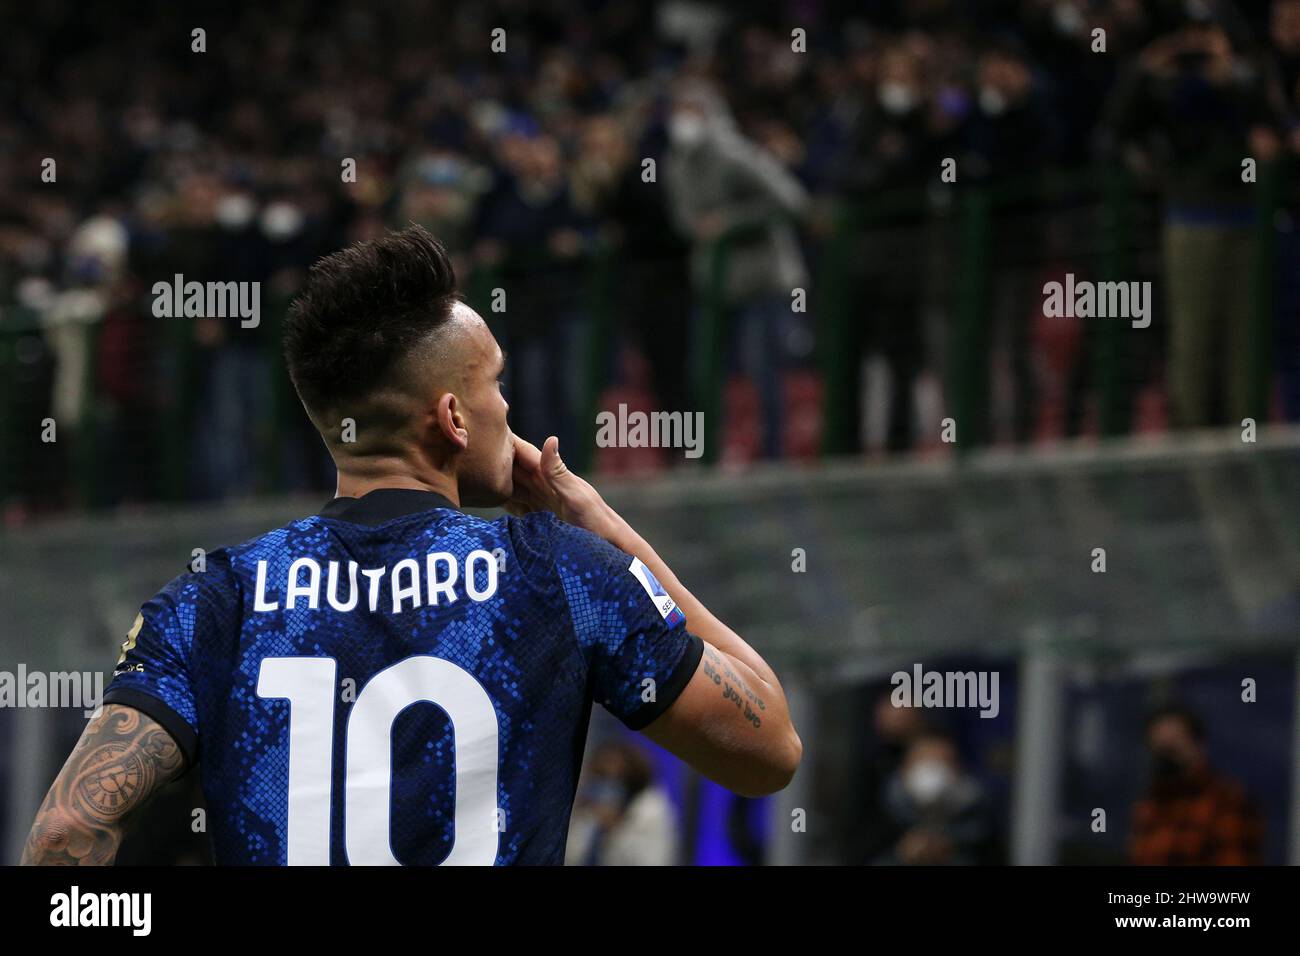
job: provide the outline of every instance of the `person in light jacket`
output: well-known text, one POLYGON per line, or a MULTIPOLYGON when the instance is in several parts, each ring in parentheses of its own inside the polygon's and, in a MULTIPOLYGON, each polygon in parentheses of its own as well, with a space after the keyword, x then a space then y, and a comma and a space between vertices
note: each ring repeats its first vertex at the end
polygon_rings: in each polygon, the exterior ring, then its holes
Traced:
POLYGON ((697 305, 711 292, 714 243, 725 235, 730 239, 726 270, 719 292, 732 324, 728 370, 744 373, 759 389, 764 422, 762 447, 766 458, 780 454, 782 418, 782 372, 806 335, 792 306, 794 289, 807 286, 807 271, 793 221, 805 213, 810 202, 806 189, 774 156, 739 133, 724 101, 709 87, 697 82, 683 85, 675 95, 668 124, 670 147, 666 157, 665 177, 670 213, 677 227, 691 242, 691 274, 697 305))
POLYGON ((654 780, 651 763, 642 750, 630 742, 616 741, 599 745, 593 755, 587 781, 580 790, 571 821, 565 859, 566 865, 609 866, 662 866, 675 864, 678 847, 678 833, 675 813, 666 793, 654 780))

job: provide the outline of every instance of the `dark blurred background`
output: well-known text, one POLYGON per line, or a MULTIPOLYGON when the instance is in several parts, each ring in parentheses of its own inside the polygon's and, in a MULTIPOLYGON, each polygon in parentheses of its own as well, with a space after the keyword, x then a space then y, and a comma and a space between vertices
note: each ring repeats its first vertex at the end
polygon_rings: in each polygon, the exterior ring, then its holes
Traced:
MULTIPOLYGON (((447 242, 468 301, 487 318, 510 357, 507 388, 515 431, 535 441, 557 433, 569 461, 593 474, 712 607, 792 673, 810 759, 791 793, 755 804, 731 798, 598 721, 572 849, 576 862, 1300 862, 1296 643, 1300 628, 1300 192, 1300 0, 858 0, 851 2, 419 2, 100 6, 52 0, 0 6, 0 605, 9 619, 0 666, 103 668, 138 606, 200 546, 248 537, 334 493, 331 463, 296 400, 279 355, 279 322, 308 265, 347 243, 416 221, 447 242), (881 710, 890 672, 925 665, 1001 673, 1001 715, 881 710), (596 447, 596 413, 620 407, 705 414, 702 461, 674 449, 596 447), (262 321, 156 318, 152 287, 177 275, 204 282, 260 281, 262 321), (1151 323, 1044 315, 1044 283, 1079 280, 1152 282, 1151 323), (1089 572, 1092 548, 1107 547, 1120 570, 1089 572), (1243 676, 1268 684, 1256 704, 1240 701, 1243 676), (89 582, 86 602, 66 601, 68 578, 89 582), (1169 820, 1171 793, 1200 825, 1169 820), (1089 829, 1092 809, 1110 807, 1107 830, 1089 829), (791 573, 793 548, 807 550, 808 573, 791 573), (1259 443, 1242 443, 1244 418, 1260 425, 1259 443), (603 827, 624 829, 623 842, 588 838, 603 827)), ((0 711, 0 858, 7 858, 78 717, 0 711)), ((165 836, 139 857, 203 856, 165 836)))

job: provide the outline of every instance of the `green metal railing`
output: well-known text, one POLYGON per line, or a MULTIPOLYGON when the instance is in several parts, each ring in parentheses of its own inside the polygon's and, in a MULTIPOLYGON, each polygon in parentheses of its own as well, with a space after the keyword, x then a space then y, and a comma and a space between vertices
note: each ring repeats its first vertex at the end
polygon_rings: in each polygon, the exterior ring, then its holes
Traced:
MULTIPOLYGON (((989 365, 993 241, 1006 211, 1036 207, 1047 218, 1063 203, 1086 204, 1096 212, 1093 259, 1101 275, 1136 277, 1139 252, 1158 238, 1139 223, 1140 212, 1155 209, 1158 201, 1117 164, 994 185, 952 185, 946 195, 933 189, 893 190, 867 202, 837 204, 829 233, 820 244, 808 305, 816 324, 817 365, 823 383, 822 454, 848 454, 858 445, 853 431, 855 323, 863 321, 854 289, 855 244, 871 230, 904 223, 946 228, 954 254, 950 299, 942 304, 952 320, 946 357, 946 412, 959 422, 957 450, 964 452, 987 444, 991 385, 989 365)), ((697 326, 691 346, 693 405, 705 415, 704 461, 715 461, 721 444, 725 376, 722 371, 732 317, 725 292, 732 253, 749 234, 789 217, 779 216, 765 224, 744 226, 718 237, 707 251, 708 283, 697 291, 697 326)), ((584 276, 575 293, 585 315, 580 417, 588 442, 566 454, 577 468, 588 468, 594 452, 595 422, 620 321, 616 296, 622 265, 615 248, 599 243, 585 254, 584 276)), ((166 500, 186 500, 195 412, 197 348, 190 323, 167 323, 160 421, 166 438, 155 443, 159 456, 155 494, 166 500)), ((1251 405, 1259 422, 1267 418, 1278 291, 1277 246, 1273 215, 1283 196, 1282 169, 1262 166, 1258 190, 1257 256, 1251 292, 1255 306, 1251 405)), ((19 420, 19 384, 17 343, 40 323, 29 309, 0 308, 0 502, 14 494, 36 422, 19 420)), ((1103 321, 1087 329, 1101 435, 1109 437, 1126 434, 1132 428, 1136 374, 1124 322, 1103 321)), ((278 449, 301 412, 279 358, 278 341, 288 297, 280 294, 269 301, 264 339, 269 351, 271 412, 260 484, 268 490, 282 490, 286 481, 278 449)), ((94 376, 97 323, 86 326, 90 355, 81 428, 73 443, 72 484, 82 505, 102 504, 99 482, 101 417, 94 376)), ((535 275, 552 261, 545 257, 475 271, 465 296, 497 332, 506 316, 491 312, 491 292, 526 265, 535 275)))

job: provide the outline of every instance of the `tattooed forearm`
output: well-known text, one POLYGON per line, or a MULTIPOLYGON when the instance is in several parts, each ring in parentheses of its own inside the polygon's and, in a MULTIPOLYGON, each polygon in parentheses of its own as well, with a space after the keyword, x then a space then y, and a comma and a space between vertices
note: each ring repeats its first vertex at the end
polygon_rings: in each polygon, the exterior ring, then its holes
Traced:
POLYGON ((160 725, 134 708, 110 704, 91 720, 46 797, 36 817, 20 862, 25 865, 107 865, 114 861, 128 817, 147 802, 156 791, 182 772, 184 759, 174 740, 160 725))
POLYGON ((750 689, 745 682, 730 665, 725 657, 706 644, 704 668, 706 675, 710 677, 714 683, 722 687, 724 699, 733 701, 738 709, 742 710, 745 718, 756 728, 761 727, 761 718, 758 712, 767 708, 761 698, 750 689))
POLYGON ((753 703, 761 710, 765 710, 766 706, 761 697, 750 690, 742 678, 737 674, 724 657, 711 647, 706 646, 706 655, 712 663, 715 669, 720 668, 723 676, 740 687, 749 701, 753 703))

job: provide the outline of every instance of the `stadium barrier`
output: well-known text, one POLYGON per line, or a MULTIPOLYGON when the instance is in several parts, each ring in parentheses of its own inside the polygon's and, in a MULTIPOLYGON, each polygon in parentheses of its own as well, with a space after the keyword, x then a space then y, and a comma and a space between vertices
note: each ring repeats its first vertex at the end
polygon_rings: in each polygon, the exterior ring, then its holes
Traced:
MULTIPOLYGON (((860 297, 856 244, 876 230, 899 225, 930 230, 939 264, 924 276, 936 286, 926 291, 939 314, 946 413, 963 423, 962 453, 990 442, 990 357, 996 321, 990 292, 999 270, 1010 258, 1036 276, 1052 265, 1115 279, 1158 274, 1159 201, 1119 166, 1101 165, 1009 182, 955 186, 952 191, 897 189, 865 202, 839 202, 829 234, 817 248, 809 306, 816 324, 816 356, 823 383, 821 450, 830 455, 855 449, 851 412, 859 398, 851 388, 853 364, 860 361, 854 327, 868 321, 872 303, 860 297), (1001 223, 1027 209, 1037 229, 1054 229, 1052 246, 997 252, 1001 223)), ((129 357, 130 374, 149 384, 148 404, 137 410, 117 408, 101 377, 105 310, 67 314, 11 305, 0 311, 0 500, 48 492, 71 478, 71 496, 80 507, 99 507, 117 500, 103 480, 104 463, 124 442, 149 459, 149 500, 192 500, 195 424, 206 357, 195 343, 191 323, 170 321, 129 357), (62 409, 61 436, 71 457, 40 446, 40 422, 62 409)), ((583 315, 576 444, 568 456, 581 469, 592 462, 595 412, 612 373, 609 357, 621 334, 615 295, 622 263, 615 248, 598 241, 586 255, 572 307, 583 315)), ((304 467, 300 460, 311 442, 278 354, 278 330, 290 298, 283 289, 266 296, 260 337, 269 413, 258 428, 256 488, 267 493, 292 491, 304 467)), ((711 284, 697 292, 697 324, 690 376, 696 409, 705 413, 705 461, 716 461, 723 413, 724 363, 730 317, 722 296, 731 251, 745 236, 734 231, 717 238, 711 253, 711 284)), ((1124 435, 1134 428, 1134 393, 1148 377, 1149 350, 1134 349, 1121 323, 1103 320, 1084 329, 1088 377, 1096 394, 1100 435, 1124 435)), ((1257 422, 1267 420, 1272 373, 1278 279, 1274 217, 1282 191, 1280 167, 1263 167, 1258 191, 1252 405, 1257 422)), ((466 297, 495 326, 505 323, 492 309, 492 291, 505 281, 506 267, 502 264, 473 273, 466 297)), ((545 274, 549 260, 509 261, 513 273, 545 274)), ((1020 330, 1016 361, 1031 347, 1020 330)), ((528 296, 526 285, 511 294, 528 296)))
MULTIPOLYGON (((772 821, 788 820, 796 807, 835 820, 837 768, 855 757, 842 695, 897 672, 959 658, 970 668, 1006 671, 1007 698, 997 718, 1015 746, 1011 859, 1024 863, 1057 860, 1062 836, 1055 824, 1070 734, 1066 691, 1081 672, 1136 680, 1160 670, 1174 674, 1213 661, 1230 670, 1214 684, 1213 700, 1235 700, 1247 660, 1283 661, 1284 679, 1261 683, 1261 708, 1231 708, 1224 727, 1253 746, 1237 753, 1289 781, 1273 832, 1279 852, 1300 863, 1300 737, 1277 740, 1277 721, 1295 720, 1296 611, 1300 595, 1300 429, 1270 428, 1246 445, 1237 430, 1067 445, 1047 452, 981 451, 957 458, 764 466, 737 477, 718 472, 673 473, 650 480, 597 482, 612 504, 641 528, 710 608, 763 651, 794 695, 806 748, 806 771, 771 804, 772 821), (1097 548, 1107 552, 1108 570, 1094 572, 1097 548), (1253 714, 1275 721, 1264 734, 1253 714)), ((0 604, 7 612, 0 638, 0 668, 39 671, 107 671, 138 606, 203 550, 231 544, 320 508, 316 498, 276 498, 53 519, 0 536, 0 604)), ((79 711, 0 709, 0 739, 23 740, 23 748, 0 748, 0 777, 9 781, 5 826, 10 853, 83 718, 79 711)), ((773 860, 808 860, 816 847, 773 824, 773 860)), ((835 829, 823 822, 816 831, 833 844, 835 829)))

